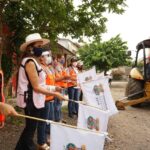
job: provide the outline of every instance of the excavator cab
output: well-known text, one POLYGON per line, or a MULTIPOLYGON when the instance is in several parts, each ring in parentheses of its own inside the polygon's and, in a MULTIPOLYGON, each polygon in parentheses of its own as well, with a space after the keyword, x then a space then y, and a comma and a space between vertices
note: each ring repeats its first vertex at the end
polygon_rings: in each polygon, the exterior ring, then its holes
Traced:
POLYGON ((136 49, 136 56, 135 63, 131 70, 129 75, 129 79, 127 85, 125 93, 125 97, 123 99, 116 101, 116 105, 118 109, 123 110, 124 110, 126 106, 130 106, 139 107, 142 103, 150 100, 150 39, 146 39, 148 40, 141 41, 141 42, 137 44, 136 49))

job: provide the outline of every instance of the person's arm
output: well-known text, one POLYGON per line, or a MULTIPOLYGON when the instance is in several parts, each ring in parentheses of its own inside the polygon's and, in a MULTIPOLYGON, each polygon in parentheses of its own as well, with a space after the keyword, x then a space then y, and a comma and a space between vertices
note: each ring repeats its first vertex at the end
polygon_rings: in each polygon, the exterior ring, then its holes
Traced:
POLYGON ((56 77, 55 80, 57 82, 61 81, 65 79, 62 75, 61 77, 56 77))
POLYGON ((56 82, 63 81, 61 80, 66 80, 70 79, 70 76, 66 75, 65 76, 57 77, 55 79, 56 82))
POLYGON ((77 77, 73 77, 73 75, 70 79, 73 81, 77 81, 77 77))
POLYGON ((18 114, 12 106, 8 104, 0 102, 0 114, 2 114, 6 116, 9 115, 13 115, 17 116, 18 114))
POLYGON ((62 93, 63 88, 58 86, 46 85, 47 89, 52 92, 58 92, 62 93))
POLYGON ((70 67, 66 68, 66 74, 68 74, 70 80, 71 80, 76 82, 77 80, 77 78, 71 75, 70 72, 70 67))
POLYGON ((31 61, 27 63, 25 67, 27 73, 32 86, 34 90, 35 91, 46 95, 50 95, 55 96, 63 100, 65 99, 60 93, 51 91, 47 89, 42 87, 42 86, 39 85, 39 80, 38 75, 34 62, 31 61))

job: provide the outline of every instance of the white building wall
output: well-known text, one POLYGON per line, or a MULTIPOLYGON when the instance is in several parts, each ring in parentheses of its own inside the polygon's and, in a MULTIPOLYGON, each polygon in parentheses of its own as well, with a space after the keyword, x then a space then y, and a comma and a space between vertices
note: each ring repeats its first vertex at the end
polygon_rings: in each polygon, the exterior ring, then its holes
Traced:
POLYGON ((74 53, 76 53, 78 49, 75 44, 73 44, 70 40, 64 39, 66 40, 60 39, 59 38, 58 43, 70 51, 74 53))

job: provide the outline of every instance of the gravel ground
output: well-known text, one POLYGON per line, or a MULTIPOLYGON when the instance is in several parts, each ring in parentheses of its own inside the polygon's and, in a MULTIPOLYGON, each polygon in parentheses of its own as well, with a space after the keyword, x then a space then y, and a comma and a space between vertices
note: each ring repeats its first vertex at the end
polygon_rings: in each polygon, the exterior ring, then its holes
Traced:
MULTIPOLYGON (((111 117, 109 121, 108 130, 109 134, 113 141, 114 142, 106 142, 105 150, 150 150, 150 120, 149 122, 150 114, 150 105, 147 105, 140 108, 126 107, 126 109, 127 110, 121 111, 116 115, 111 117)), ((112 84, 111 89, 114 100, 117 100, 124 96, 125 86, 126 86, 126 82, 115 82, 113 83, 112 84)))
MULTIPOLYGON (((112 139, 112 142, 106 141, 104 150, 150 150, 150 123, 149 119, 150 113, 150 106, 145 106, 141 108, 137 108, 127 107, 125 111, 121 111, 116 115, 112 116, 109 121, 108 127, 109 137, 113 138, 112 139)), ((19 122, 17 118, 8 117, 4 128, 0 130, 0 150, 13 150, 20 135, 22 131, 24 122, 23 119, 19 119, 19 122)), ((112 82, 111 89, 112 95, 114 99, 114 101, 124 96, 125 86, 126 86, 126 82, 112 82)), ((77 118, 72 119, 68 118, 67 113, 65 108, 63 111, 63 119, 69 124, 76 125, 76 122, 77 118)), ((35 139, 36 141, 36 137, 35 135, 35 139)))

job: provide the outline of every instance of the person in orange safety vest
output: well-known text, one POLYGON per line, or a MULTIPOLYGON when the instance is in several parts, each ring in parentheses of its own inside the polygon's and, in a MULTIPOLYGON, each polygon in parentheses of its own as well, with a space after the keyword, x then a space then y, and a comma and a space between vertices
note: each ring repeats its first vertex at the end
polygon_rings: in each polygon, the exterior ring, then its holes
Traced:
MULTIPOLYGON (((57 91, 61 92, 62 88, 57 86, 55 86, 55 73, 50 66, 50 65, 52 62, 52 60, 51 51, 45 51, 43 52, 42 53, 42 57, 41 61, 42 67, 46 74, 46 85, 51 86, 51 90, 53 91, 57 91)), ((47 146, 48 147, 46 144, 50 145, 50 139, 47 137, 50 137, 50 127, 49 123, 47 126, 45 122, 39 122, 38 125, 37 134, 39 149, 43 149, 42 148, 47 146)), ((48 96, 46 96, 45 105, 45 106, 41 111, 40 117, 43 119, 54 120, 54 96, 50 95, 48 96)))
MULTIPOLYGON (((69 67, 68 68, 68 72, 71 78, 70 77, 70 82, 68 82, 68 92, 69 100, 79 101, 77 100, 79 100, 80 90, 79 86, 77 84, 77 76, 78 72, 77 63, 77 59, 78 58, 74 57, 71 59, 71 63, 69 67)), ((69 101, 68 104, 68 116, 71 118, 73 118, 74 115, 77 115, 78 117, 78 104, 71 101, 69 101)))
MULTIPOLYGON (((66 70, 64 66, 65 60, 64 56, 62 55, 60 56, 58 56, 57 59, 55 57, 55 78, 56 76, 55 81, 55 85, 64 88, 63 93, 64 94, 65 94, 65 90, 66 90, 68 86, 68 82, 67 81, 70 77, 69 75, 68 77, 66 70)), ((55 98, 54 103, 54 111, 55 121, 57 122, 61 121, 62 117, 61 109, 62 105, 62 102, 57 98, 55 98)))

